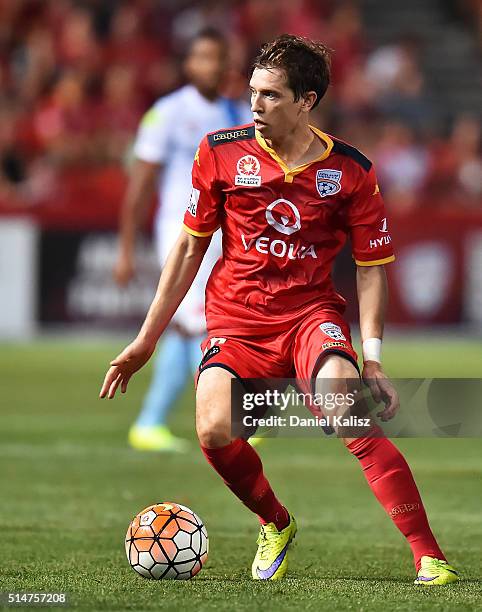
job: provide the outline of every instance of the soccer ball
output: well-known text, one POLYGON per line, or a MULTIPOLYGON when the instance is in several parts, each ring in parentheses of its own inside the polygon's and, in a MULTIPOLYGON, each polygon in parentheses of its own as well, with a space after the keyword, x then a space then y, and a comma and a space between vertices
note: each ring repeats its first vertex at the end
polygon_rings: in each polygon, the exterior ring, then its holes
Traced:
POLYGON ((141 511, 131 522, 128 528, 125 541, 126 554, 130 565, 137 573, 146 578, 158 580, 163 579, 169 579, 188 580, 198 573, 207 559, 208 551, 208 537, 206 529, 201 520, 191 509, 179 504, 166 502, 152 505, 141 511))

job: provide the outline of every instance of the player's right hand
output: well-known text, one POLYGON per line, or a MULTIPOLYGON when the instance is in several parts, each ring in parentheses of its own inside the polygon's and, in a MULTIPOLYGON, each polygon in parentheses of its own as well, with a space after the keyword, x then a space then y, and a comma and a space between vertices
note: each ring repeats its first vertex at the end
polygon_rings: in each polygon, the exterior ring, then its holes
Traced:
POLYGON ((122 394, 126 392, 128 383, 133 374, 141 368, 149 359, 154 351, 156 345, 141 339, 137 338, 126 347, 114 360, 110 362, 110 367, 106 374, 99 396, 101 398, 105 398, 112 399, 120 385, 122 394))
POLYGON ((397 391, 389 379, 384 373, 379 363, 374 361, 365 361, 362 373, 362 378, 365 384, 369 387, 372 397, 377 404, 382 402, 385 406, 377 415, 384 422, 393 418, 400 408, 400 401, 397 391))
POLYGON ((127 285, 134 276, 135 272, 135 266, 133 258, 124 254, 120 254, 115 265, 113 272, 113 277, 115 281, 118 285, 122 287, 127 285))

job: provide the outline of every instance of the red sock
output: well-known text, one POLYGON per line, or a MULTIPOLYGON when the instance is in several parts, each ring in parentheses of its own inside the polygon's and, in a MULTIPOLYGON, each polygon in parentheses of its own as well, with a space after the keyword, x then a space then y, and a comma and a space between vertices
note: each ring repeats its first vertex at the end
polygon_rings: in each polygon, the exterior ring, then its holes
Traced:
POLYGON ((257 453, 245 440, 238 438, 226 446, 218 448, 201 448, 207 460, 223 479, 225 483, 236 496, 252 511, 258 515, 260 522, 264 524, 273 522, 279 531, 289 523, 289 516, 287 511, 277 499, 268 481, 264 475, 261 461, 257 453))
POLYGON ((432 533, 421 498, 409 467, 399 450, 386 438, 360 438, 349 444, 348 449, 360 462, 366 478, 373 492, 400 531, 405 536, 411 547, 416 568, 420 570, 420 558, 425 555, 444 560, 445 558, 432 533))

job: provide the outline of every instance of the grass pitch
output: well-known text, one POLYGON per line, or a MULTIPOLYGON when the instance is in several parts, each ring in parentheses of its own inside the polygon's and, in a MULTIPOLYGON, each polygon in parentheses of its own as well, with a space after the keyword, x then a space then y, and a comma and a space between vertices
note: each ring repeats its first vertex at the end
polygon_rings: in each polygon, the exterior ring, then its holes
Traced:
MULTIPOLYGON (((194 440, 193 392, 187 389, 172 420, 176 433, 192 439, 193 452, 184 456, 163 456, 137 453, 126 447, 126 431, 135 415, 148 382, 149 370, 143 371, 131 382, 128 394, 110 403, 96 398, 106 364, 121 347, 121 343, 90 344, 70 341, 55 341, 21 345, 3 345, 0 357, 1 402, 0 419, 0 515, 2 537, 0 591, 68 591, 69 607, 93 610, 233 610, 237 611, 308 610, 473 610, 482 608, 481 512, 480 503, 482 490, 481 439, 401 440, 397 442, 411 464, 425 502, 433 529, 451 562, 462 571, 464 581, 452 587, 420 590, 413 586, 414 571, 409 548, 373 497, 356 462, 336 439, 272 440, 260 448, 268 476, 283 502, 295 513, 300 530, 290 560, 289 578, 279 583, 261 583, 250 580, 250 566, 256 548, 257 521, 231 494, 204 460, 194 440), (171 500, 190 506, 205 520, 210 537, 210 559, 199 575, 190 582, 153 582, 140 577, 128 567, 123 548, 124 533, 132 516, 151 503, 171 500)), ((393 376, 480 376, 480 344, 418 339, 386 342, 385 369, 393 376)))

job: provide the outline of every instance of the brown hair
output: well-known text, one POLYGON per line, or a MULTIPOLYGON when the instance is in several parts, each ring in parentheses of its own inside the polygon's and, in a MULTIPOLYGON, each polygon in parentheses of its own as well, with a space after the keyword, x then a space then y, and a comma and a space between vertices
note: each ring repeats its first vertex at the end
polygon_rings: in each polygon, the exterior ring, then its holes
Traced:
POLYGON ((256 69, 270 69, 277 68, 283 70, 286 74, 288 85, 294 93, 294 100, 298 101, 307 91, 315 91, 318 96, 312 108, 316 107, 327 91, 330 79, 331 50, 324 45, 306 38, 287 34, 283 34, 271 42, 264 45, 253 63, 252 72, 256 69))

